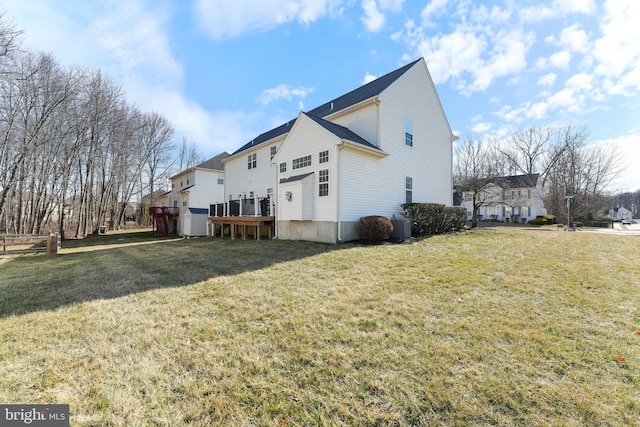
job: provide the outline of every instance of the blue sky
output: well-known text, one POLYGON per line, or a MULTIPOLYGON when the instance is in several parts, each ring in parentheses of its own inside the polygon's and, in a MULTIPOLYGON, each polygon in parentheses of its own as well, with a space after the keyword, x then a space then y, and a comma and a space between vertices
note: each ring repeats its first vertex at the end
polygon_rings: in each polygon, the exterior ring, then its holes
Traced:
POLYGON ((231 152, 259 134, 325 102, 420 57, 425 57, 452 129, 462 139, 479 135, 506 137, 514 130, 538 125, 589 127, 591 143, 617 147, 621 152, 623 173, 614 190, 636 191, 640 188, 640 0, 498 0, 494 1, 442 0, 161 0, 0 0, 0 6, 17 27, 24 30, 23 46, 29 50, 51 52, 63 64, 79 64, 100 67, 123 87, 130 102, 147 111, 159 111, 171 120, 178 134, 196 143, 203 156, 210 157, 224 150, 231 152))

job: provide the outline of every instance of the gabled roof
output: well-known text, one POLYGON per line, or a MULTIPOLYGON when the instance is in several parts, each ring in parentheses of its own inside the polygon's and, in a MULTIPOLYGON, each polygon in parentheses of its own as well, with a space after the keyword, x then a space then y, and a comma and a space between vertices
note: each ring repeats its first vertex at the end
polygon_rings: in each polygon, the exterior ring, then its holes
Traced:
POLYGON ((222 160, 230 155, 225 151, 195 166, 195 168, 209 169, 216 170, 224 170, 224 166, 222 160))
POLYGON ((251 141, 247 143, 231 154, 231 156, 235 155, 239 153, 277 137, 288 133, 291 128, 295 122, 296 118, 290 121, 260 135, 255 138, 251 141))
MULTIPOLYGON (((357 104, 363 101, 379 95, 421 59, 418 59, 404 66, 378 78, 362 86, 309 111, 308 115, 322 118, 357 104)), ((230 155, 235 155, 277 137, 288 133, 297 119, 294 119, 260 135, 244 145, 230 155)))
POLYGON ((320 117, 324 117, 349 107, 365 100, 379 95, 421 59, 418 59, 400 68, 378 78, 352 91, 322 105, 308 112, 310 115, 314 115, 320 117))
POLYGON ((319 117, 314 116, 309 114, 305 114, 310 118, 321 126, 341 139, 345 139, 365 146, 374 149, 379 150, 379 148, 369 142, 349 129, 340 125, 330 122, 319 117))

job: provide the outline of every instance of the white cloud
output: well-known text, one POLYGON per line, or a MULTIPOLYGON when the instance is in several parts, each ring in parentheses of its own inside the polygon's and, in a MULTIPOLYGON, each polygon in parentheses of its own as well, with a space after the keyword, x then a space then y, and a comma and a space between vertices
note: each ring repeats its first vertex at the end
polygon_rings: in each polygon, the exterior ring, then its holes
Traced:
POLYGON ((586 53, 590 48, 589 36, 581 27, 578 23, 569 27, 563 29, 560 35, 559 43, 563 46, 569 48, 571 52, 586 53))
POLYGON ((292 87, 286 84, 281 84, 274 88, 265 89, 261 93, 255 100, 263 105, 267 105, 277 100, 282 99, 290 101, 295 97, 304 99, 308 94, 314 91, 314 88, 292 87))
POLYGON ((484 133, 491 129, 493 126, 493 124, 488 122, 481 122, 479 123, 478 123, 472 127, 472 131, 476 132, 477 133, 484 133))
POLYGON ((551 86, 555 83, 557 75, 554 73, 548 73, 548 74, 541 76, 538 80, 538 84, 544 86, 551 86))
POLYGON ((425 6, 421 13, 421 17, 424 25, 428 26, 432 26, 436 25, 431 22, 431 17, 434 15, 438 15, 444 11, 447 4, 450 0, 433 0, 426 6, 425 6))
POLYGON ((618 178, 613 182, 611 191, 625 191, 634 192, 640 190, 640 169, 637 165, 637 161, 640 157, 640 130, 636 129, 625 135, 615 138, 595 141, 594 144, 607 146, 608 147, 612 146, 616 148, 620 154, 621 162, 620 166, 621 170, 618 178))
POLYGON ((361 19, 368 31, 375 32, 380 31, 383 27, 386 21, 384 14, 382 14, 378 7, 376 0, 364 0, 362 3, 362 7, 364 11, 364 15, 361 19))
POLYGON ((268 31, 280 25, 295 21, 306 24, 316 21, 325 16, 339 13, 342 0, 244 0, 224 1, 196 0, 194 7, 196 17, 203 32, 216 40, 235 37, 246 33, 263 32, 268 31))
POLYGON ((567 51, 562 50, 553 54, 549 57, 548 62, 550 66, 564 70, 568 70, 570 64, 571 58, 571 54, 567 51))
MULTIPOLYGON (((606 79, 604 86, 609 86, 615 88, 619 85, 623 86, 623 91, 636 91, 640 89, 640 43, 637 42, 640 38, 640 2, 633 0, 610 0, 604 4, 605 14, 600 27, 602 36, 595 41, 594 45, 593 54, 597 64, 595 73, 606 79)), ((617 94, 619 90, 614 90, 609 94, 617 94)))
POLYGON ((379 6, 381 10, 388 10, 395 13, 400 12, 405 1, 406 0, 378 0, 379 6))
POLYGON ((597 10, 595 0, 553 0, 550 6, 539 5, 522 8, 520 15, 524 21, 533 22, 546 19, 562 17, 571 14, 579 13, 584 14, 591 15, 597 10))
POLYGON ((377 79, 378 77, 374 75, 367 73, 363 79, 362 84, 366 84, 372 81, 377 79))

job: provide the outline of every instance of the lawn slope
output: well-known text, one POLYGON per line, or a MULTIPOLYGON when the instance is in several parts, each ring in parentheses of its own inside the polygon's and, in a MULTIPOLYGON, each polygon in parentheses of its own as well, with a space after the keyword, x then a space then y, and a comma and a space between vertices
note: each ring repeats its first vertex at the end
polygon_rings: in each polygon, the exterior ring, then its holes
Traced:
POLYGON ((220 425, 451 425, 640 425, 640 335, 633 333, 640 328, 640 241, 639 237, 544 231, 487 229, 424 239, 401 245, 363 246, 274 241, 234 241, 218 239, 168 240, 147 244, 117 245, 70 251, 53 258, 30 256, 0 260, 0 403, 69 403, 73 426, 220 425))

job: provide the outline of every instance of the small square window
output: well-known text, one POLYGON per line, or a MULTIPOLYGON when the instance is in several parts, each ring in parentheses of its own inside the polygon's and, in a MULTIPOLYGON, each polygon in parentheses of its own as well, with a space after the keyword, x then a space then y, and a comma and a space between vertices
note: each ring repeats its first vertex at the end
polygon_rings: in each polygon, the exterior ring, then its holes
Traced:
POLYGON ((320 164, 329 162, 329 152, 330 151, 326 150, 319 153, 319 162, 320 164))

